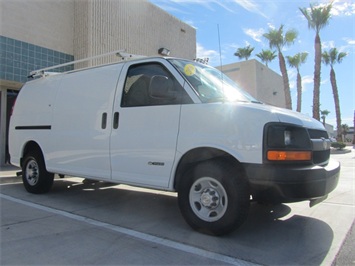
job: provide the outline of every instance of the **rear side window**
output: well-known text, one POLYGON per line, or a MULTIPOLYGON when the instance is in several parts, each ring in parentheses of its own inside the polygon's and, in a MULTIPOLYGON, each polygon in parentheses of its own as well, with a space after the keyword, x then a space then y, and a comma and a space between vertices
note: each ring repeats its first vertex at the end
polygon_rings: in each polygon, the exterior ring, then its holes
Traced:
POLYGON ((150 106, 159 105, 189 104, 193 102, 184 89, 170 72, 163 66, 157 63, 149 63, 145 64, 134 65, 130 67, 127 73, 121 104, 122 107, 150 106))

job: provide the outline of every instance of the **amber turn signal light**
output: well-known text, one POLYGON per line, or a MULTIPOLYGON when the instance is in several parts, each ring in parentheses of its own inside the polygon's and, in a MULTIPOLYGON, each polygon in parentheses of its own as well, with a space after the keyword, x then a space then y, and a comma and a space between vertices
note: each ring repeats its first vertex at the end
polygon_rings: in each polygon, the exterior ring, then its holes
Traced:
POLYGON ((311 156, 312 156, 310 151, 268 151, 267 154, 267 159, 271 161, 307 161, 311 160, 311 156))

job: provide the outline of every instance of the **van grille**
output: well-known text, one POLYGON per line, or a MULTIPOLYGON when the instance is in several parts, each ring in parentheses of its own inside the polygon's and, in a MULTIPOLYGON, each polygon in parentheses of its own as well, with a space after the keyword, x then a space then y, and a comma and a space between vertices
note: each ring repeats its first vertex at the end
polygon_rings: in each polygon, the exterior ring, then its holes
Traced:
MULTIPOLYGON (((329 160, 330 156, 330 149, 325 149, 327 150, 314 150, 313 153, 313 163, 318 165, 327 164, 329 160)), ((327 131, 320 130, 308 129, 308 132, 311 139, 312 140, 327 139, 328 141, 329 137, 327 131)))
POLYGON ((318 130, 308 129, 308 132, 311 139, 319 139, 324 138, 328 139, 329 137, 327 131, 318 130))
POLYGON ((326 164, 328 162, 330 155, 330 150, 326 150, 324 151, 314 151, 313 154, 313 163, 316 164, 326 164))

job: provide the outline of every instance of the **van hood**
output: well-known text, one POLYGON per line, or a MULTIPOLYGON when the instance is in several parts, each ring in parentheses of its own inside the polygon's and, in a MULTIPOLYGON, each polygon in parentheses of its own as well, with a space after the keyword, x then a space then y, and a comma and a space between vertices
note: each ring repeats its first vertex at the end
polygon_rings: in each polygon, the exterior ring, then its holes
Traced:
POLYGON ((267 108, 271 112, 277 115, 279 121, 285 123, 289 123, 301 126, 312 129, 325 130, 323 124, 319 121, 307 115, 301 113, 286 109, 266 105, 262 105, 262 106, 267 108))
POLYGON ((301 113, 286 109, 272 106, 265 104, 251 103, 252 107, 253 108, 258 109, 261 111, 268 112, 273 115, 273 119, 275 119, 279 121, 280 122, 293 124, 311 129, 324 130, 326 130, 325 129, 322 123, 315 119, 314 119, 307 115, 301 113))

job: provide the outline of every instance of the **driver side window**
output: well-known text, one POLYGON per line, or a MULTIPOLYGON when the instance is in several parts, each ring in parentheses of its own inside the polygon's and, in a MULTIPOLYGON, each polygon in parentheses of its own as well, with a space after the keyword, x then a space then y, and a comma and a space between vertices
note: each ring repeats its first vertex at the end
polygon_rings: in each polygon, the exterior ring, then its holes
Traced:
POLYGON ((124 107, 150 106, 157 105, 164 105, 183 104, 192 103, 191 99, 176 79, 161 65, 157 63, 149 63, 147 64, 132 65, 128 70, 123 92, 121 106, 124 107))

